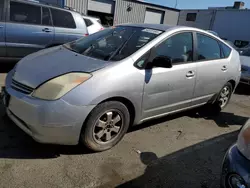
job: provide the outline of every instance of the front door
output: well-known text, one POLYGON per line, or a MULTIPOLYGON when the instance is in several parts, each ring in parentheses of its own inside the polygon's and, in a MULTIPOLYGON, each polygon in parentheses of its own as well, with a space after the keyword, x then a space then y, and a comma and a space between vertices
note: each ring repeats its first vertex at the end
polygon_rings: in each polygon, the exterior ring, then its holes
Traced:
POLYGON ((182 33, 179 33, 169 38, 156 47, 156 57, 162 56, 169 57, 172 61, 172 68, 165 68, 155 67, 149 70, 145 70, 145 81, 143 101, 143 118, 145 119, 162 115, 171 112, 176 111, 190 107, 194 91, 195 84, 196 70, 196 63, 193 63, 193 34, 190 32, 186 32, 182 33))
POLYGON ((7 23, 6 21, 6 37, 7 55, 10 57, 23 57, 29 54, 44 48, 48 46, 52 43, 54 36, 54 29, 52 25, 51 15, 49 10, 47 7, 43 7, 30 4, 13 1, 10 1, 9 18, 7 23))
POLYGON ((4 6, 5 1, 0 1, 0 57, 5 57, 6 55, 5 37, 5 15, 6 11, 5 13, 4 9, 5 11, 4 6))
POLYGON ((194 96, 193 103, 194 105, 208 102, 215 94, 219 93, 222 88, 227 81, 227 71, 229 60, 224 56, 227 54, 223 54, 220 46, 220 42, 213 38, 209 36, 199 33, 197 33, 197 71, 195 91, 194 96))

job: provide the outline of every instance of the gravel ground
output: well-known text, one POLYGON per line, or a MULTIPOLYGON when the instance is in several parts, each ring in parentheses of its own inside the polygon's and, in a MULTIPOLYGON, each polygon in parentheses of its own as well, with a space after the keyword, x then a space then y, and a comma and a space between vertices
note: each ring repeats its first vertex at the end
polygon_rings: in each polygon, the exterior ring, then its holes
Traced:
MULTIPOLYGON (((221 164, 225 153, 229 146, 235 142, 237 138, 238 131, 250 116, 250 87, 245 87, 241 86, 233 96, 231 102, 226 110, 217 115, 213 115, 202 109, 190 111, 148 122, 142 125, 132 128, 126 135, 120 144, 108 151, 100 153, 92 153, 86 149, 78 146, 66 146, 44 145, 36 143, 28 136, 24 133, 6 117, 0 118, 0 188, 6 188, 14 187, 23 188, 57 188, 61 187, 66 188, 88 188, 97 187, 101 188, 112 187, 142 187, 153 188, 158 187, 183 188, 219 188, 219 181, 221 164)), ((4 74, 0 74, 0 84, 4 82, 4 74)), ((0 115, 4 114, 3 106, 0 106, 0 115)))

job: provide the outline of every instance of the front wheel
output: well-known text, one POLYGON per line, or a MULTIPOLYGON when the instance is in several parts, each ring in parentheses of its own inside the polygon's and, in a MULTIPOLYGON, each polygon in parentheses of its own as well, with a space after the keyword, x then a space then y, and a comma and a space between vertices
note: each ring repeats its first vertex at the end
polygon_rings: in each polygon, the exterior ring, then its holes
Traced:
POLYGON ((109 101, 100 104, 96 106, 89 116, 86 123, 83 126, 80 140, 83 144, 89 148, 94 151, 102 151, 107 150, 111 148, 117 144, 123 137, 127 131, 129 127, 130 120, 130 116, 129 112, 127 108, 124 104, 117 101, 109 101))

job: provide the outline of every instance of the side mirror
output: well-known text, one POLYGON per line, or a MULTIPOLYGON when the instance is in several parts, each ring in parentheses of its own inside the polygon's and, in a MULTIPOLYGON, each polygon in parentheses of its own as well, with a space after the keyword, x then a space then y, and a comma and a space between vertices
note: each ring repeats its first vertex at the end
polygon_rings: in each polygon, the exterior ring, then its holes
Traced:
POLYGON ((158 57, 157 57, 153 60, 152 65, 154 67, 170 68, 172 68, 172 59, 166 56, 160 56, 158 57))

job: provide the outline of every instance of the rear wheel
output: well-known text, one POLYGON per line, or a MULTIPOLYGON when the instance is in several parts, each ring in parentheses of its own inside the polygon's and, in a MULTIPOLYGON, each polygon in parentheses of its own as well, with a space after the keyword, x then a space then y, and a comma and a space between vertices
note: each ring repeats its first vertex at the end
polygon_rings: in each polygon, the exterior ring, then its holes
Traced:
POLYGON ((233 90, 232 84, 229 81, 227 84, 223 86, 223 87, 218 95, 217 99, 216 100, 213 105, 213 107, 216 111, 220 111, 224 109, 228 104, 230 100, 233 90))
POLYGON ((130 117, 129 112, 127 108, 124 104, 117 101, 107 101, 109 102, 102 103, 95 107, 88 117, 87 121, 82 130, 81 136, 81 140, 80 140, 83 144, 89 148, 94 151, 102 151, 107 150, 111 148, 117 144, 123 137, 127 131, 129 126, 130 121, 130 117))

